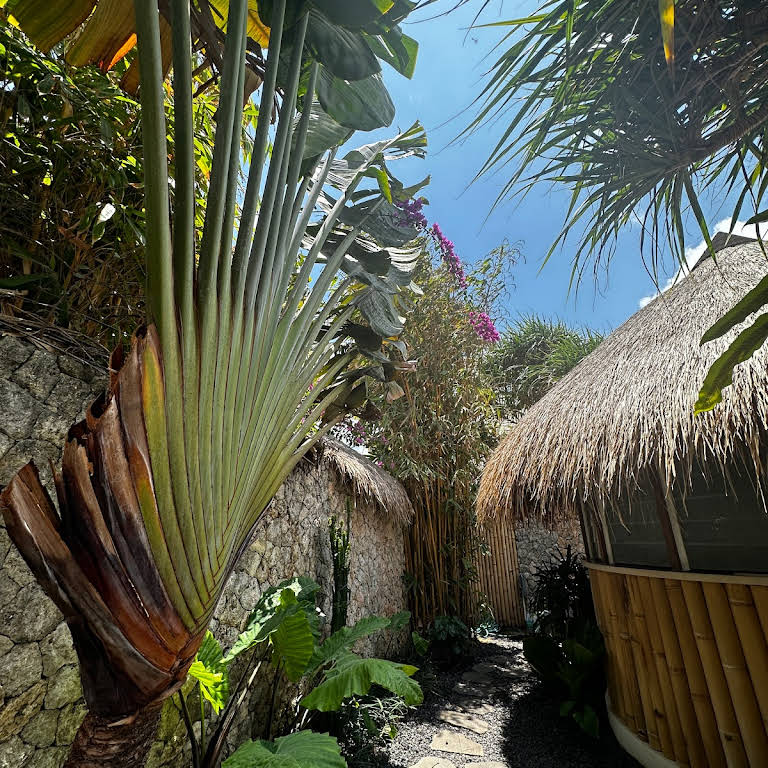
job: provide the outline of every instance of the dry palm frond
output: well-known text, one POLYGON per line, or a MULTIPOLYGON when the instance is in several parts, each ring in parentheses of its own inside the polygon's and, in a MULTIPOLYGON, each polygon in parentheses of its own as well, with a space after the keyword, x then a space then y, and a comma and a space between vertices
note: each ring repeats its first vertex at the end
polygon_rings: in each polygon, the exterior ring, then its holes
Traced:
POLYGON ((321 451, 322 459, 332 466, 342 478, 350 483, 355 493, 376 504, 386 513, 390 515, 402 525, 408 524, 413 517, 414 511, 405 489, 396 479, 358 452, 335 440, 327 439, 322 442, 321 451))

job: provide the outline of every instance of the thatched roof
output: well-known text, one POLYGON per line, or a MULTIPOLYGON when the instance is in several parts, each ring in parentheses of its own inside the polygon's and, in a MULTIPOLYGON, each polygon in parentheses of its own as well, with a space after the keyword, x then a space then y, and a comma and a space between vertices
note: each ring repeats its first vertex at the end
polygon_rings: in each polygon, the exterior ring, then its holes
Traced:
POLYGON ((320 461, 325 462, 335 470, 351 487, 354 493, 373 503, 404 525, 411 521, 414 511, 405 489, 395 478, 358 452, 335 440, 324 439, 319 450, 320 461))
POLYGON ((768 260, 756 242, 721 249, 715 259, 706 258, 686 277, 635 314, 520 418, 486 465, 479 492, 478 511, 481 520, 506 513, 518 518, 550 518, 575 513, 583 503, 590 505, 617 498, 637 486, 638 478, 650 471, 657 471, 670 488, 678 478, 686 479, 695 457, 705 466, 725 466, 737 456, 762 471, 759 445, 767 446, 764 431, 768 422, 768 351, 764 348, 736 369, 733 386, 724 391, 724 401, 708 414, 694 417, 693 406, 707 370, 744 326, 703 347, 698 344, 705 331, 768 273, 768 260))

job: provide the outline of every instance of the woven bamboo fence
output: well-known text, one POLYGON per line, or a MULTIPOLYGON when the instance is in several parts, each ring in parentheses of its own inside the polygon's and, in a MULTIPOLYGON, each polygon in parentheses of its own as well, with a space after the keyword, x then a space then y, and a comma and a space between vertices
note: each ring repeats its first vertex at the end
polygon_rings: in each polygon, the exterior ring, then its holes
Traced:
POLYGON ((488 524, 484 537, 490 552, 476 556, 479 588, 493 611, 495 620, 499 625, 507 627, 522 627, 525 623, 525 616, 520 584, 520 578, 514 528, 498 520, 488 524))
POLYGON ((768 766, 768 578, 759 576, 735 576, 653 571, 588 564, 598 621, 606 643, 608 688, 612 713, 639 738, 677 764, 697 768, 768 766))

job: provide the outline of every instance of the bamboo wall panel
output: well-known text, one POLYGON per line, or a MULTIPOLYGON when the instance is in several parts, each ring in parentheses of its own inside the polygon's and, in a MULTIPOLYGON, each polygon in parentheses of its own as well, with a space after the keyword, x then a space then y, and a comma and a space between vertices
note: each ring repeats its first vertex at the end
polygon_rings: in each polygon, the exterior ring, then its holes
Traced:
POLYGON ((480 592, 484 595, 493 611, 496 622, 501 626, 518 627, 525 626, 525 615, 520 584, 520 578, 514 528, 496 521, 488 526, 485 536, 489 551, 487 555, 478 555, 477 566, 480 592))
POLYGON ((678 765, 693 768, 732 768, 768 766, 768 582, 765 578, 654 571, 588 564, 596 611, 606 647, 608 692, 613 713, 640 739, 678 765))

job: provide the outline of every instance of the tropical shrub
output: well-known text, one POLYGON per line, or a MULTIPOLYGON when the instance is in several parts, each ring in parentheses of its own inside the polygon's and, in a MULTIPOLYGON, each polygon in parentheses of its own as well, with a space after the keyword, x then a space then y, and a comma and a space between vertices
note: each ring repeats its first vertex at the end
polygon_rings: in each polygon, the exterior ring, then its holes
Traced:
POLYGON ((350 546, 349 525, 352 501, 347 497, 346 504, 347 508, 346 521, 341 521, 332 516, 329 521, 329 535, 333 572, 333 585, 331 631, 336 631, 346 626, 350 596, 349 579, 350 567, 349 560, 350 546))
MULTIPOLYGON (((109 73, 69 66, 58 48, 43 55, 11 23, 0 24, 0 59, 3 65, 0 77, 0 122, 5 136, 0 145, 0 211, 0 306, 4 314, 53 323, 83 333, 111 348, 127 338, 146 316, 145 295, 146 267, 144 257, 145 225, 140 110, 137 100, 118 86, 128 61, 109 73)), ((211 167, 218 91, 210 87, 199 94, 194 104, 195 185, 197 226, 202 226, 211 167)), ((248 161, 258 113, 257 105, 249 104, 244 108, 241 138, 242 160, 248 161)), ((167 119, 173 119, 173 91, 166 88, 164 99, 167 119)), ((202 86, 207 73, 204 68, 195 79, 202 86)), ((174 156, 173 133, 167 149, 174 156)))
MULTIPOLYGON (((380 355, 403 328, 403 293, 412 280, 417 229, 398 220, 395 202, 413 195, 390 171, 395 158, 424 156, 426 139, 420 126, 342 154, 338 149, 356 131, 390 123, 395 111, 382 80, 380 59, 406 72, 416 49, 395 50, 410 3, 304 2, 222 2, 227 17, 214 145, 202 232, 197 227, 191 9, 188 0, 171 0, 160 15, 157 0, 134 0, 133 7, 100 1, 85 25, 116 25, 138 40, 144 192, 147 324, 133 335, 128 353, 118 346, 110 361, 110 389, 69 432, 58 487, 58 512, 30 463, 3 490, 1 503, 9 534, 44 588, 66 616, 81 663, 81 678, 89 712, 71 747, 70 765, 141 766, 149 749, 163 703, 182 685, 204 639, 213 609, 255 525, 292 467, 340 418, 365 403, 367 367, 357 365, 360 351, 349 324, 354 316, 367 322, 367 350, 378 343, 380 355), (255 45, 247 37, 254 11, 270 35, 247 187, 240 197, 239 171, 246 65, 255 45), (164 32, 173 39, 173 194, 171 198, 165 102, 164 32), (266 117, 276 112, 276 128, 266 117)), ((6 7, 25 28, 64 36, 80 24, 83 16, 69 0, 10 0, 6 7)), ((356 688, 348 681, 384 673, 349 654, 335 660, 326 682, 335 699, 356 688)), ((321 685, 313 693, 318 707, 329 702, 321 685)))
POLYGON ((517 253, 506 243, 466 273, 451 243, 436 223, 428 228, 419 203, 403 209, 403 218, 416 223, 425 233, 426 250, 415 275, 422 294, 414 300, 404 344, 391 352, 390 363, 396 373, 393 382, 379 386, 383 414, 376 422, 355 424, 353 438, 366 445, 373 458, 402 482, 415 509, 415 518, 406 538, 406 566, 410 608, 417 626, 428 627, 438 615, 454 615, 473 626, 478 602, 474 556, 481 546, 474 519, 474 496, 482 465, 497 439, 498 420, 493 389, 482 363, 499 336, 493 321, 509 267, 513 264, 517 253))
MULTIPOLYGON (((367 696, 374 685, 393 694, 407 706, 419 705, 423 698, 420 687, 412 678, 417 669, 412 666, 381 659, 360 657, 351 650, 356 642, 384 629, 399 630, 410 620, 408 614, 397 614, 391 618, 367 617, 322 639, 321 615, 315 604, 320 585, 305 577, 286 580, 264 592, 248 619, 246 626, 226 655, 209 631, 188 673, 196 680, 201 710, 201 738, 196 737, 185 696, 178 694, 197 768, 216 768, 220 762, 226 739, 238 707, 242 705, 259 669, 266 663, 275 669, 269 716, 265 731, 269 740, 272 735, 274 711, 277 690, 285 680, 298 683, 307 691, 299 702, 304 714, 297 712, 293 725, 303 729, 311 719, 312 712, 337 712, 345 702, 367 696), (230 665, 244 653, 247 660, 235 685, 230 682, 230 665), (219 718, 207 742, 205 735, 205 710, 208 705, 219 718)), ((237 765, 246 758, 255 760, 261 749, 270 749, 268 742, 259 742, 259 749, 251 743, 242 746, 224 765, 237 765)))
POLYGON ((469 652, 471 637, 471 631, 463 621, 455 616, 437 616, 429 629, 429 648, 431 652, 432 659, 438 663, 449 666, 463 658, 469 652))
POLYGON ((603 666, 605 651, 604 643, 597 624, 587 571, 578 554, 573 554, 569 546, 565 554, 561 553, 535 574, 532 606, 536 614, 533 634, 523 640, 523 653, 540 679, 561 702, 560 712, 562 716, 572 718, 584 732, 595 738, 599 736, 601 714, 605 711, 604 697, 605 681, 603 666))
POLYGON ((603 338, 602 334, 588 329, 574 329, 561 322, 530 315, 520 318, 503 332, 500 341, 490 349, 484 363, 484 368, 490 377, 506 419, 514 419, 539 399, 585 357, 599 345, 603 338))

